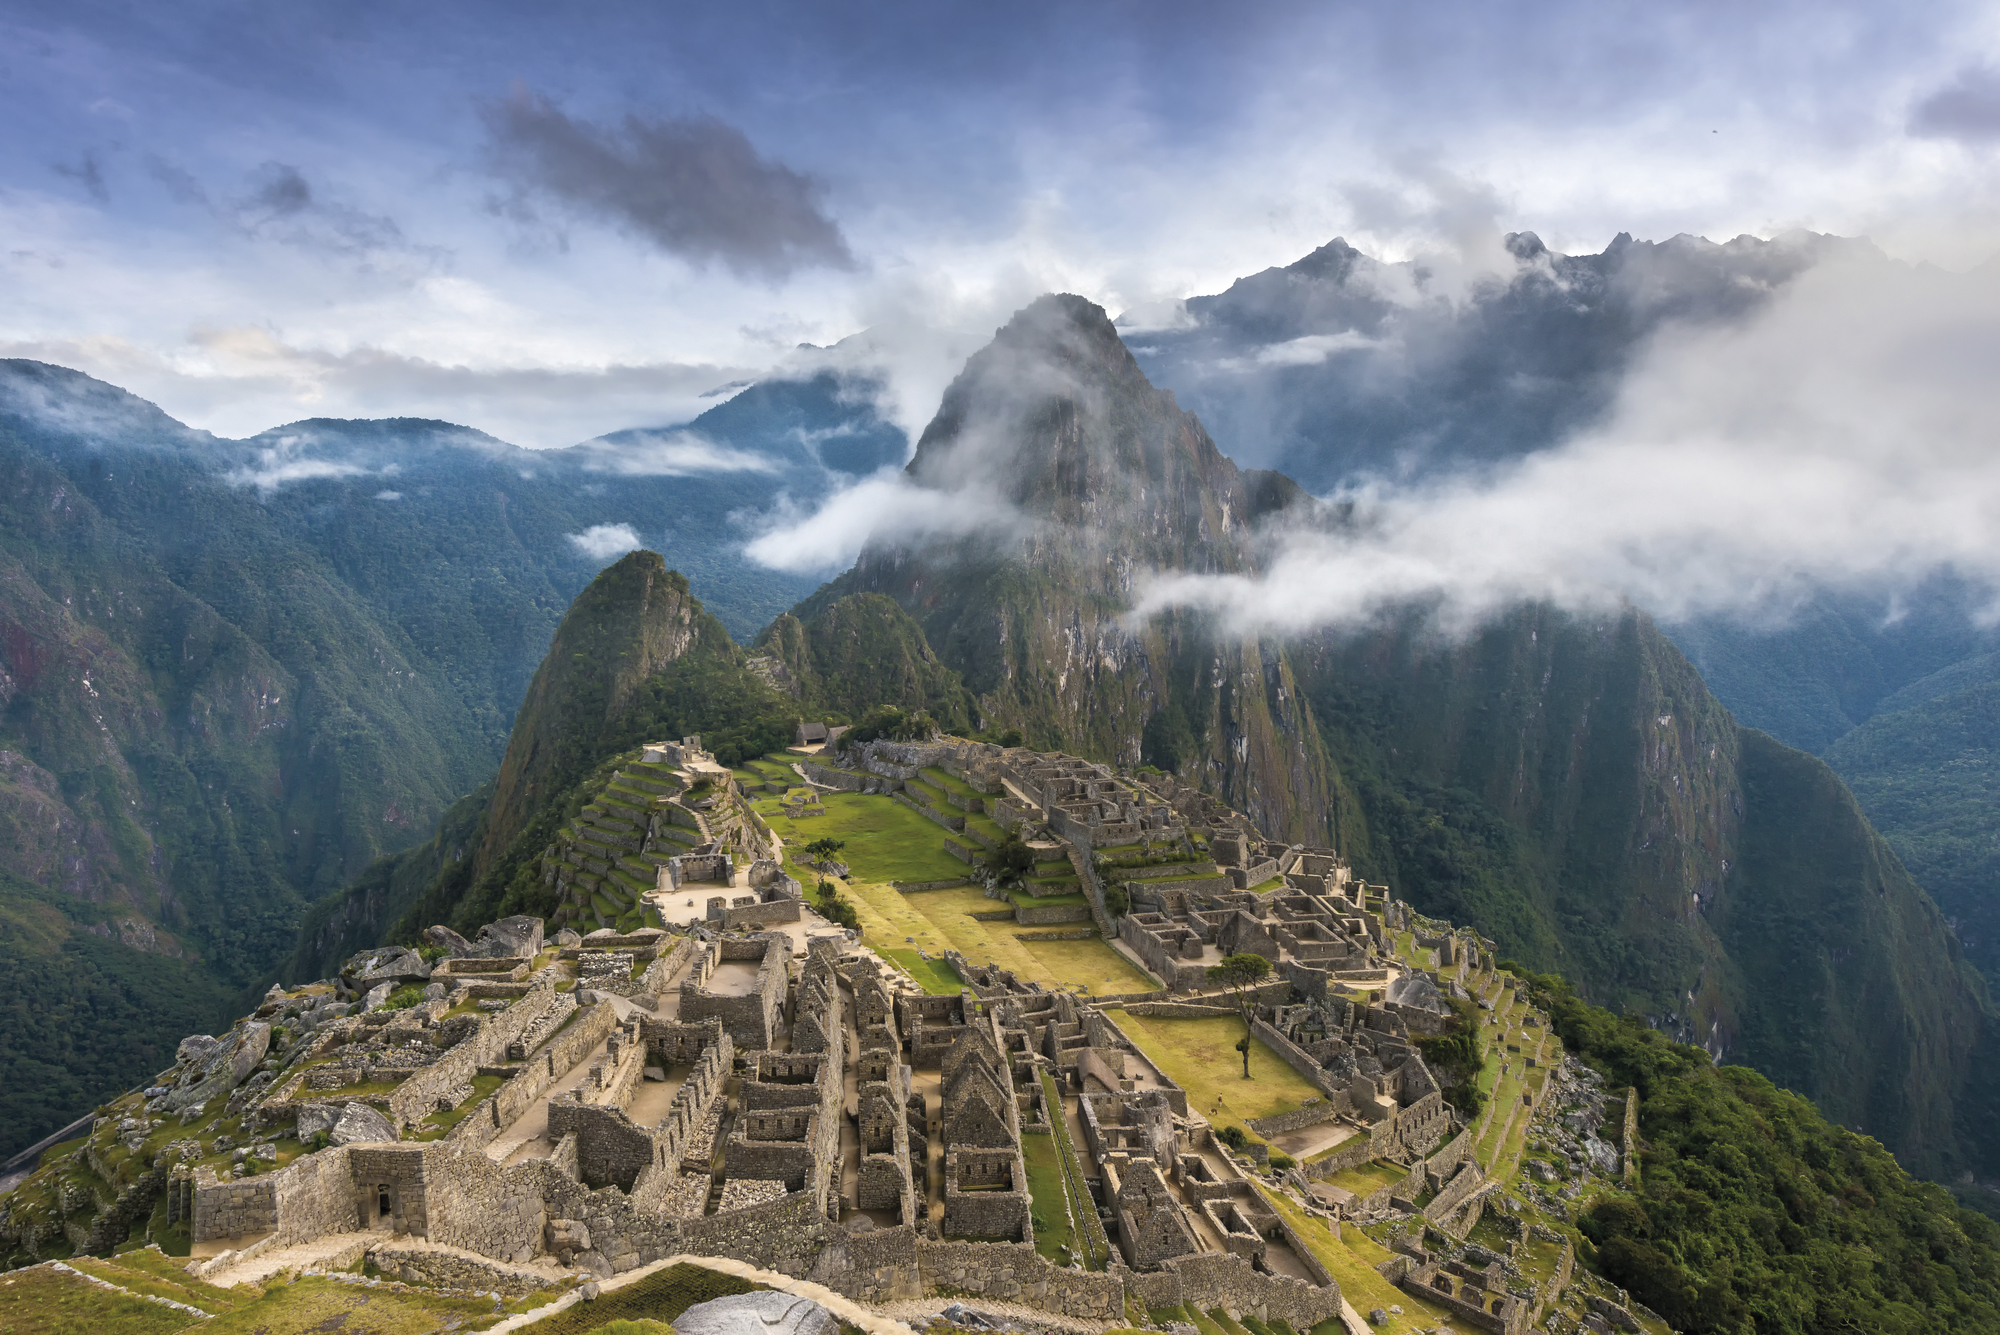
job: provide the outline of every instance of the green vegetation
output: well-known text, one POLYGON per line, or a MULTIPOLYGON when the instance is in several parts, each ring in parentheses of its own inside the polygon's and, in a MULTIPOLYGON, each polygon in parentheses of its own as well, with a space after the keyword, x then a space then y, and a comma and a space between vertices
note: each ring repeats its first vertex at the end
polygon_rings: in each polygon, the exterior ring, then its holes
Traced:
POLYGON ((798 857, 805 839, 828 837, 843 840, 842 860, 847 863, 856 882, 928 881, 960 878, 967 874, 967 866, 943 851, 944 830, 915 811, 887 797, 854 793, 824 793, 825 815, 792 820, 774 798, 759 798, 752 806, 787 844, 788 870, 806 884, 820 874, 798 857))
POLYGON ((84 1280, 45 1268, 14 1270, 0 1278, 0 1329, 11 1335, 98 1335, 108 1329, 140 1335, 161 1335, 186 1329, 195 1319, 131 1293, 115 1293, 84 1280))
POLYGON ((1027 1172, 1036 1250, 1041 1255, 1061 1265, 1068 1261, 1063 1251, 1073 1243, 1072 1216, 1064 1179, 1061 1150, 1052 1134, 1024 1134, 1021 1138, 1023 1157, 1027 1172))
POLYGON ((1066 1198, 1072 1203, 1071 1220, 1073 1226, 1081 1225, 1081 1238, 1072 1233, 1071 1243, 1085 1269, 1101 1270, 1111 1259, 1111 1245, 1097 1214, 1084 1177, 1081 1160, 1069 1131, 1064 1105, 1052 1073, 1044 1068, 1039 1077, 1058 1161, 1063 1177, 1062 1188, 1066 1198))
POLYGON ((720 1297, 757 1291, 765 1286, 686 1263, 664 1268, 643 1279, 601 1294, 596 1300, 578 1304, 534 1322, 523 1328, 534 1335, 586 1335, 615 1320, 671 1322, 689 1307, 720 1297))
POLYGON ((1994 843, 1994 812, 2000 809, 2000 681, 1988 680, 1870 718, 1825 751, 1826 762, 1850 785, 1859 804, 1910 872, 1956 925, 1969 960, 1984 973, 1991 990, 2000 991, 2000 851, 1994 843))
POLYGON ((1581 1002, 1561 978, 1531 977, 1534 1001, 1547 1010, 1564 1042, 1616 1084, 1637 1086, 1645 1152, 1639 1193, 1602 1198, 1582 1220, 1602 1270, 1677 1328, 1694 1333, 1748 1329, 1777 1333, 1854 1329, 1889 1332, 2000 1328, 2000 1224, 1957 1206, 1943 1188, 1910 1178, 1879 1142, 1829 1123, 1809 1102, 1743 1067, 1715 1067, 1702 1049, 1672 1043, 1655 1031, 1581 1002))
POLYGON ((1295 1109, 1322 1094, 1260 1041, 1252 1038, 1248 1058, 1252 1076, 1246 1081, 1238 1075, 1235 1044, 1244 1036, 1241 1022, 1233 1018, 1195 1019, 1167 1019, 1136 1015, 1116 1007, 1109 1013, 1153 1064, 1187 1092, 1190 1111, 1200 1113, 1220 1130, 1295 1109))
POLYGON ((934 995, 955 995, 963 989, 963 982, 946 961, 939 959, 926 959, 913 949, 882 948, 881 953, 901 966, 919 985, 926 993, 934 995))
POLYGON ((1490 1086, 1487 1067, 1497 1076, 1499 1063, 1497 1051, 1481 1052, 1481 1012, 1470 1002, 1449 998, 1455 1021, 1449 1033, 1433 1037, 1417 1037, 1416 1044, 1428 1067, 1439 1080, 1445 1100, 1469 1119, 1478 1117, 1490 1086))
POLYGON ((898 730, 912 731, 904 715, 923 716, 926 733, 933 718, 950 731, 963 732, 971 725, 977 707, 956 673, 939 661, 917 623, 893 600, 878 593, 861 593, 837 600, 802 622, 793 614, 782 615, 758 636, 756 649, 780 659, 799 688, 801 704, 816 715, 861 715, 859 730, 875 729, 874 736, 898 736, 898 730))

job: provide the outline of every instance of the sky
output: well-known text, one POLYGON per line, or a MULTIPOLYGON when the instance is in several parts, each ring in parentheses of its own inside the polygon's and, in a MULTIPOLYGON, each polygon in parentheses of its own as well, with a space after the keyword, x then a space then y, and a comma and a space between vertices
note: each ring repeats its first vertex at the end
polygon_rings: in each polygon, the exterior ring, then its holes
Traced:
POLYGON ((141 393, 187 423, 237 437, 307 416, 437 416, 537 448, 689 419, 718 387, 798 363, 801 345, 857 340, 896 367, 891 411, 919 429, 951 371, 1013 310, 1044 289, 1079 291, 1117 312, 1212 290, 1341 235, 1374 255, 1483 255, 1505 230, 1533 229, 1559 251, 1597 251, 1615 235, 1768 235, 1794 227, 1873 237, 1890 255, 1964 271, 2000 249, 2000 6, 1971 4, 1434 3, 1430 4, 638 4, 112 3, 7 1, 0 26, 0 353, 74 366, 141 393))

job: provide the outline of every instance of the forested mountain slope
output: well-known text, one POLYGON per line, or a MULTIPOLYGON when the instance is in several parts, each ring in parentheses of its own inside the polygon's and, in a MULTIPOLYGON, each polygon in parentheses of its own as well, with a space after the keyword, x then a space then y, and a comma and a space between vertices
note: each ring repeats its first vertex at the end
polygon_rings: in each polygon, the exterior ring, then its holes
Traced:
MULTIPOLYGON (((528 452, 450 423, 306 421, 237 442, 189 429, 124 391, 55 366, 0 362, 0 848, 7 852, 0 915, 22 969, 62 974, 63 988, 24 988, 0 1053, 0 1155, 154 1070, 179 1036, 227 1017, 234 994, 260 984, 292 954, 311 905, 354 881, 382 854, 428 838, 451 803, 493 774, 524 692, 565 607, 603 562, 576 539, 618 524, 670 548, 744 638, 811 586, 800 579, 744 565, 724 516, 790 487, 823 486, 834 463, 865 470, 902 454, 901 432, 863 419, 830 448, 804 428, 843 394, 834 378, 752 387, 682 431, 630 433, 562 451, 528 452), (73 1079, 43 1079, 34 1034, 114 1022, 121 1037, 67 1063, 73 1079)), ((330 950, 359 936, 372 943, 381 924, 329 904, 313 923, 330 950)))

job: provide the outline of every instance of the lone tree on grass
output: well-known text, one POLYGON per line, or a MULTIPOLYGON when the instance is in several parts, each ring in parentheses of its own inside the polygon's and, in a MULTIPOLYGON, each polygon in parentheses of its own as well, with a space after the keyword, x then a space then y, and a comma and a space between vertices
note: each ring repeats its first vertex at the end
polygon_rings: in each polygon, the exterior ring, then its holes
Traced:
POLYGON ((804 845, 804 851, 815 865, 833 860, 836 854, 844 848, 846 842, 828 837, 823 837, 804 845))
POLYGON ((1245 1024, 1245 1036, 1236 1046, 1243 1058, 1244 1078, 1250 1079, 1249 1055, 1251 1042, 1250 1029, 1253 990, 1269 976, 1271 969, 1270 961, 1257 953, 1232 954, 1218 964, 1207 968, 1206 975, 1209 980, 1234 992, 1245 1024))
POLYGON ((985 853, 981 860, 982 869, 1000 886, 1018 885, 1029 875, 1035 864, 1035 852, 1017 836, 1011 835, 985 853))

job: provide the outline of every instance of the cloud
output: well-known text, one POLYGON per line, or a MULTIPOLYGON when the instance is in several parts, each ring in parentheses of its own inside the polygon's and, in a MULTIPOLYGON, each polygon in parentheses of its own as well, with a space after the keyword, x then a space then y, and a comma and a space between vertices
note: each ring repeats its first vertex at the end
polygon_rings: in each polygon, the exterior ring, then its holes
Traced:
POLYGON ((197 422, 221 435, 248 436, 304 416, 409 416, 454 421, 531 448, 563 447, 641 422, 686 420, 711 405, 701 394, 746 368, 704 362, 594 365, 455 365, 365 345, 340 350, 296 345, 263 326, 196 329, 183 345, 161 352, 117 338, 0 341, 0 356, 32 358, 82 370, 152 400, 180 420, 197 422))
POLYGON ((1990 142, 2000 138, 2000 69, 1985 65, 1965 67, 1948 83, 1919 101, 1913 109, 1910 119, 1911 133, 1926 137, 1951 138, 1971 142, 1990 142))
POLYGON ((853 268, 855 261, 839 228, 821 209, 822 186, 815 179, 760 155, 740 129, 713 117, 651 120, 630 113, 613 129, 572 118, 546 97, 518 85, 508 97, 483 108, 497 170, 520 191, 546 195, 575 212, 604 219, 666 251, 701 264, 717 261, 740 273, 779 278, 806 267, 853 268))
POLYGON ((235 222, 246 234, 294 246, 356 256, 379 252, 398 252, 435 262, 445 257, 442 249, 411 244, 393 218, 369 214, 346 204, 321 198, 298 168, 284 162, 267 161, 249 175, 249 193, 235 202, 235 222))
POLYGON ((830 572, 848 567, 873 538, 908 546, 932 539, 951 539, 981 534, 1004 535, 1022 532, 1028 521, 991 487, 972 487, 950 492, 918 486, 899 470, 887 469, 826 496, 812 511, 785 496, 767 515, 737 514, 731 519, 758 532, 745 546, 745 554, 760 565, 793 573, 830 572))
POLYGON ((277 439, 273 446, 256 451, 253 462, 224 474, 224 480, 233 486, 254 486, 265 496, 290 482, 366 475, 372 470, 352 462, 304 457, 301 451, 312 444, 305 436, 288 434, 277 439))
MULTIPOLYGON (((1340 352, 1368 349, 1378 346, 1376 341, 1353 329, 1330 334, 1308 335, 1260 348, 1253 358, 1255 365, 1267 367, 1294 367, 1320 364, 1340 352)), ((1227 368, 1233 359, 1220 363, 1227 368)))
POLYGON ((383 490, 375 493, 374 498, 379 501, 388 502, 400 501, 403 497, 403 493, 395 490, 383 490))
POLYGON ((1667 621, 1718 614, 1753 623, 1776 623, 1823 587, 1892 594, 1946 568, 2000 590, 2000 460, 1991 433, 2000 413, 2000 265, 1962 274, 1858 259, 1825 263, 1799 278, 1750 322, 1724 329, 1678 328, 1660 337, 1634 367, 1606 424, 1501 468, 1401 486, 1376 481, 1339 496, 1332 520, 1272 535, 1259 575, 1223 577, 1161 575, 1142 589, 1139 614, 1177 605, 1208 608, 1240 628, 1293 633, 1323 626, 1360 626, 1414 604, 1430 607, 1441 630, 1459 634, 1522 600, 1547 600, 1584 613, 1632 603, 1667 621))
POLYGON ((594 561, 605 562, 641 547, 639 535, 630 524, 619 523, 594 525, 578 533, 567 535, 568 541, 584 556, 594 561))
POLYGON ((765 455, 727 448, 694 431, 624 432, 617 440, 594 440, 582 446, 585 470, 625 476, 680 476, 721 472, 746 472, 769 473, 777 471, 777 464, 765 455))

